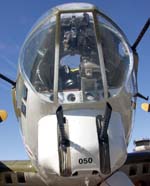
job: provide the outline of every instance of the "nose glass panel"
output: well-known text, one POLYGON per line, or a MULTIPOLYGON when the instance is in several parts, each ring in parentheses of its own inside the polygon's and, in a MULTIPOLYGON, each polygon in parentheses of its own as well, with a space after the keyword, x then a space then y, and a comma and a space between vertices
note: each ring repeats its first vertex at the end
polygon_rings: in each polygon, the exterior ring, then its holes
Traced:
POLYGON ((79 13, 62 13, 47 17, 38 24, 32 31, 26 40, 21 53, 20 62, 23 74, 35 91, 45 96, 46 100, 53 102, 54 98, 61 103, 72 103, 95 102, 100 101, 108 96, 110 97, 118 94, 119 90, 124 86, 132 70, 131 52, 123 34, 113 22, 103 15, 97 13, 97 17, 93 12, 84 11, 79 13))
POLYGON ((124 38, 120 31, 111 24, 111 22, 109 22, 101 16, 98 16, 99 24, 100 41, 102 46, 104 62, 106 75, 107 80, 107 84, 109 91, 110 95, 112 96, 116 94, 117 94, 119 88, 121 88, 124 84, 127 78, 129 71, 129 67, 131 62, 130 59, 130 50, 127 43, 124 38))
POLYGON ((48 94, 53 92, 54 80, 54 69, 55 49, 55 28, 56 22, 54 17, 53 17, 44 23, 39 27, 33 31, 25 43, 23 49, 21 57, 21 66, 24 73, 26 77, 30 82, 34 89, 38 92, 44 94, 48 94))
POLYGON ((59 85, 58 83, 59 91, 58 96, 61 102, 89 102, 93 101, 100 100, 103 95, 103 91, 102 80, 100 70, 100 64, 98 54, 97 45, 94 27, 94 22, 92 13, 87 12, 83 13, 63 14, 61 16, 60 41, 60 53, 59 76, 59 85), (68 93, 71 92, 71 94, 68 93))

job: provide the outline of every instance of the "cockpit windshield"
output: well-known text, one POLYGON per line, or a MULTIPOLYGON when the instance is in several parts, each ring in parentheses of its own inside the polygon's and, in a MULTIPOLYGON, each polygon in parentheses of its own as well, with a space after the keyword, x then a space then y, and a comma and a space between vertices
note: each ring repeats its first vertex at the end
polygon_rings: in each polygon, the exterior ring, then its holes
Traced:
POLYGON ((25 43, 21 55, 21 67, 24 74, 31 86, 40 94, 48 96, 50 101, 53 101, 52 95, 57 93, 53 90, 57 88, 58 100, 62 103, 67 103, 94 102, 102 100, 104 97, 104 89, 108 90, 110 96, 116 95, 118 89, 123 86, 127 74, 129 70, 130 60, 128 45, 127 45, 119 31, 100 15, 97 16, 97 23, 95 23, 93 12, 83 11, 76 13, 61 13, 59 17, 59 24, 56 16, 49 16, 43 19, 31 33, 25 43), (98 48, 101 48, 102 52, 100 55, 98 48), (98 33, 100 39, 99 41, 97 37, 98 33), (104 75, 106 80, 104 84, 104 75), (101 65, 103 62, 103 68, 101 65))
POLYGON ((107 79, 107 83, 109 90, 120 88, 124 82, 128 72, 130 63, 129 52, 129 51, 122 37, 118 31, 111 25, 105 19, 103 22, 100 16, 100 21, 99 28, 101 36, 101 43, 103 51, 104 62, 105 66, 105 70, 107 79))
POLYGON ((25 71, 25 75, 27 76, 33 87, 34 87, 37 92, 51 92, 53 91, 54 77, 54 69, 55 49, 55 23, 53 19, 48 21, 40 28, 31 34, 31 35, 25 44, 23 50, 23 56, 20 57, 23 57, 23 70, 25 71))
POLYGON ((59 78, 59 92, 66 92, 70 91, 75 93, 78 100, 82 95, 82 100, 87 101, 92 101, 96 99, 99 100, 100 98, 100 91, 102 94, 102 80, 101 76, 99 59, 98 54, 96 38, 94 30, 94 22, 93 18, 92 13, 87 12, 85 13, 81 13, 63 14, 61 15, 60 46, 60 55, 59 78))

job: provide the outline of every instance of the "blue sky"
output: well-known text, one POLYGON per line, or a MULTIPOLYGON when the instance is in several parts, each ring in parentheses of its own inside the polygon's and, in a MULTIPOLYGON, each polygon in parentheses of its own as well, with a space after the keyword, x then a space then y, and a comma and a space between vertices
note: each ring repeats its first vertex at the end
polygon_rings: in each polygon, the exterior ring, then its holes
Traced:
MULTIPOLYGON (((6 0, 1 0, 0 3, 0 72, 15 80, 17 72, 17 65, 20 48, 27 34, 37 19, 49 9, 59 4, 70 2, 72 1, 67 0, 12 0, 14 1, 6 0)), ((133 44, 140 30, 145 23, 148 17, 150 17, 150 1, 148 0, 141 1, 135 0, 127 0, 123 1, 119 0, 88 0, 86 1, 82 0, 82 2, 88 2, 92 3, 96 5, 116 22, 122 29, 125 33, 130 43, 133 44)), ((28 158, 25 152, 24 147, 22 143, 20 132, 19 125, 15 116, 13 109, 11 97, 11 86, 7 84, 0 80, 0 109, 6 109, 9 115, 7 121, 0 125, 0 160, 5 160, 26 159, 28 158)), ((140 46, 138 47, 138 51, 140 60, 139 65, 138 81, 139 87, 139 91, 145 95, 150 95, 150 77, 149 73, 150 65, 150 28, 142 41, 140 46)), ((146 113, 141 110, 140 105, 142 102, 142 100, 138 100, 137 108, 135 118, 135 122, 132 133, 129 147, 129 151, 132 151, 133 147, 133 139, 146 138, 150 137, 150 113, 146 113)), ((77 0, 73 2, 81 2, 77 0)))

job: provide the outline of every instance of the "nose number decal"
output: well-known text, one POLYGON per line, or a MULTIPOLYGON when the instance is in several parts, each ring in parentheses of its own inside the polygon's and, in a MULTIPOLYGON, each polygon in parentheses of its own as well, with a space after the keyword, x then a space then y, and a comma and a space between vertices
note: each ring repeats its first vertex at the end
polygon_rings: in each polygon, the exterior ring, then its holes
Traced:
POLYGON ((90 164, 94 161, 93 160, 90 156, 89 158, 80 158, 78 161, 79 164, 90 164))

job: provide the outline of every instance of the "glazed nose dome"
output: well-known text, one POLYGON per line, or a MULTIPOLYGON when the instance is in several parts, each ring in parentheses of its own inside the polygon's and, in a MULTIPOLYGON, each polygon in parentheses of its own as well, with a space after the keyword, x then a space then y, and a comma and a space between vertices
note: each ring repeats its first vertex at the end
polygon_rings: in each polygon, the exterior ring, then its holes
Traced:
POLYGON ((82 99, 82 101, 95 101, 100 100, 104 97, 112 96, 117 93, 119 89, 123 86, 131 70, 132 66, 130 55, 130 49, 122 33, 114 23, 103 14, 102 14, 92 5, 84 3, 80 3, 78 4, 75 3, 59 6, 49 11, 38 21, 29 34, 22 49, 20 57, 20 64, 24 76, 36 92, 43 94, 45 93, 54 93, 68 91, 80 91, 82 99))

